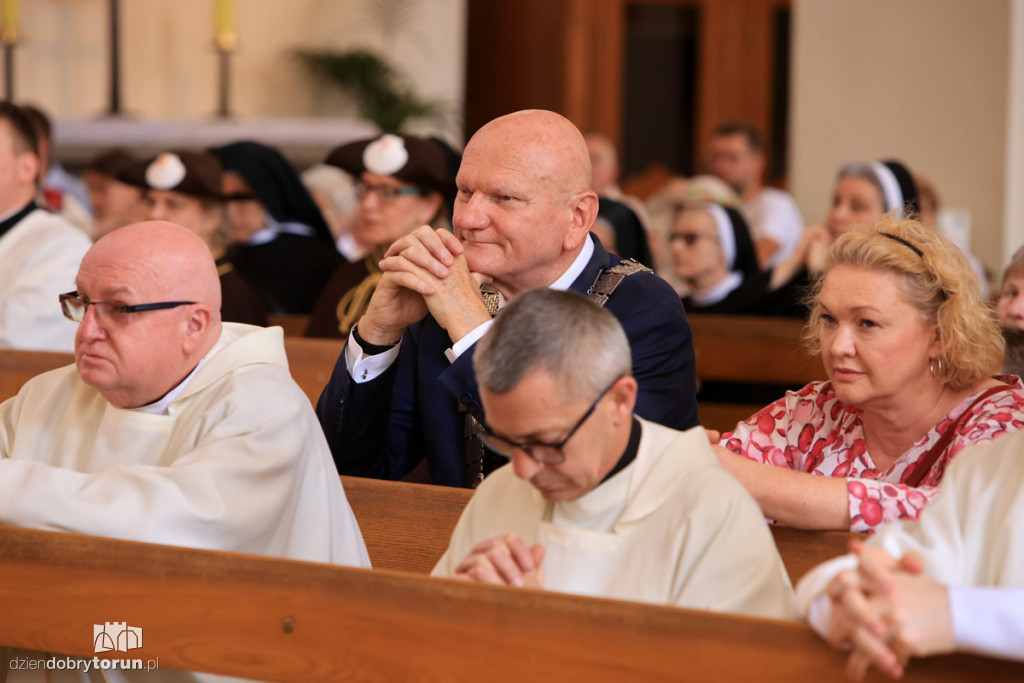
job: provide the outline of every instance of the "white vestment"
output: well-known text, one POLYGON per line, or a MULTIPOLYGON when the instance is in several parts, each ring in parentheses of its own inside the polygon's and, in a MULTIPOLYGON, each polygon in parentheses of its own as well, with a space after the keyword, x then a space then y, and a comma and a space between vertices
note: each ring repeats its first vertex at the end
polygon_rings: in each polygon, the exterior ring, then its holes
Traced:
MULTIPOLYGON (((949 589, 956 643, 958 650, 1024 660, 1024 532, 1024 431, 1008 433, 992 441, 965 448, 948 467, 936 496, 921 513, 918 521, 904 521, 882 528, 867 544, 883 548, 896 559, 911 551, 920 552, 925 561, 925 573, 949 589)), ((797 592, 800 614, 807 616, 816 600, 814 627, 820 631, 827 623, 829 602, 822 594, 829 581, 842 570, 856 566, 855 557, 848 555, 818 566, 801 580, 797 592)))
MULTIPOLYGON (((369 567, 369 560, 358 526, 346 499, 323 433, 306 396, 289 376, 281 329, 226 323, 220 339, 163 415, 115 408, 82 380, 73 365, 31 379, 16 396, 0 405, 0 523, 154 543, 276 556, 301 560, 369 567)), ((8 681, 36 680, 14 675, 43 673, 10 671, 8 681)), ((153 673, 133 672, 139 680, 156 680, 153 673)), ((174 680, 193 680, 196 675, 178 671, 174 680)))
POLYGON ((459 520, 447 550, 431 574, 451 578, 457 565, 482 541, 514 532, 529 546, 539 543, 547 549, 542 566, 546 589, 577 594, 779 618, 790 618, 792 588, 760 509, 740 483, 720 468, 702 427, 680 432, 641 419, 642 434, 636 460, 594 489, 573 501, 550 503, 528 482, 516 477, 510 465, 503 466, 482 482, 459 520))
POLYGON ((73 350, 76 324, 64 318, 58 300, 58 294, 75 289, 75 280, 80 262, 92 243, 86 235, 65 220, 41 209, 36 209, 7 231, 0 239, 0 348, 9 348, 69 352, 73 350))

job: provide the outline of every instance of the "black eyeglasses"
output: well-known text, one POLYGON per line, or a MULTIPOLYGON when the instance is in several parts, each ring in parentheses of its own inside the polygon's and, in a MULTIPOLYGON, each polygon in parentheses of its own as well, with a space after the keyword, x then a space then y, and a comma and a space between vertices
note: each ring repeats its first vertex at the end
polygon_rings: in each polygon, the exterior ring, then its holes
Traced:
POLYGON ((598 396, 579 420, 571 429, 565 438, 557 444, 536 443, 525 443, 517 442, 497 434, 486 424, 482 425, 482 432, 477 435, 484 445, 491 450, 507 458, 511 459, 515 450, 520 450, 538 463, 554 465, 559 464, 565 461, 564 447, 573 436, 593 413, 599 403, 621 377, 607 386, 598 396))
POLYGON ((687 247, 692 247, 701 239, 708 239, 710 240, 718 238, 706 234, 694 232, 679 232, 671 235, 670 242, 682 241, 687 247))
POLYGON ((91 301, 78 295, 77 290, 59 295, 59 300, 65 317, 75 322, 82 322, 89 306, 93 306, 96 314, 99 318, 113 321, 117 323, 123 323, 127 321, 130 314, 140 312, 173 308, 184 305, 189 305, 197 303, 190 301, 177 301, 129 305, 106 302, 91 301))
POLYGON ((357 198, 361 200, 371 193, 376 194, 378 198, 381 202, 390 202, 394 200, 399 196, 411 196, 422 195, 423 191, 416 187, 393 186, 387 185, 377 185, 360 182, 355 185, 355 190, 357 198))

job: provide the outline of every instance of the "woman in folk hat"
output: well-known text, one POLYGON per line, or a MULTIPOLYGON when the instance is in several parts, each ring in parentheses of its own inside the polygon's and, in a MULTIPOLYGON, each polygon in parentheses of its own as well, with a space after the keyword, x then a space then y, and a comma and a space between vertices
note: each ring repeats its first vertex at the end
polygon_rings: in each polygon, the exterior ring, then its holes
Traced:
POLYGON ((87 163, 82 173, 82 177, 87 186, 94 215, 93 229, 91 235, 94 241, 115 229, 147 219, 148 209, 143 200, 144 188, 122 182, 118 179, 121 172, 139 161, 126 151, 115 148, 101 152, 87 163))
POLYGON ((370 252, 363 260, 341 266, 331 277, 312 314, 307 336, 345 338, 364 311, 381 277, 378 263, 392 242, 421 226, 436 221, 442 213, 443 194, 449 184, 443 152, 434 142, 412 136, 387 134, 378 138, 358 141, 338 147, 327 156, 326 163, 341 168, 357 179, 358 208, 352 231, 361 242, 370 246, 370 252))
POLYGON ((121 181, 144 189, 144 198, 150 220, 163 220, 182 225, 198 235, 207 243, 217 263, 222 291, 221 317, 224 321, 263 325, 267 324, 265 310, 253 287, 236 269, 225 253, 226 233, 224 225, 224 199, 221 193, 222 173, 220 164, 214 157, 202 152, 183 150, 161 153, 156 158, 126 167, 118 176, 121 181))

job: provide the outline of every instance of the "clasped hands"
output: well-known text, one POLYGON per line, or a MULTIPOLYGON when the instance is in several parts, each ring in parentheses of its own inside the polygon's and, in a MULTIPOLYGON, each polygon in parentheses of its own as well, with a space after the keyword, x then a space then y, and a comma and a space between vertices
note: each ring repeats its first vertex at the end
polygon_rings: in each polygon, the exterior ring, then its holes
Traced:
POLYGON ((847 676, 852 680, 862 680, 868 668, 873 665, 892 678, 901 678, 910 656, 922 656, 954 651, 955 644, 947 589, 924 574, 923 560, 917 552, 911 552, 897 560, 881 549, 866 546, 859 541, 852 541, 851 550, 858 558, 858 568, 840 572, 829 584, 826 591, 832 607, 826 638, 833 647, 851 650, 847 665, 847 676))
POLYGON ((429 312, 455 342, 491 318, 479 292, 480 284, 490 281, 487 277, 469 270, 462 245, 452 233, 443 229, 435 230, 426 225, 393 243, 380 262, 383 275, 364 315, 359 322, 359 333, 362 338, 373 344, 388 344, 398 340, 408 326, 422 319, 429 312))
POLYGON ((456 578, 484 583, 541 589, 545 586, 542 565, 546 549, 540 544, 529 546, 515 533, 480 542, 459 564, 454 571, 456 578))
POLYGON ((797 246, 793 253, 777 265, 772 271, 769 286, 772 291, 790 282, 804 267, 812 276, 821 273, 825 270, 828 255, 833 238, 824 226, 812 226, 805 229, 797 246))

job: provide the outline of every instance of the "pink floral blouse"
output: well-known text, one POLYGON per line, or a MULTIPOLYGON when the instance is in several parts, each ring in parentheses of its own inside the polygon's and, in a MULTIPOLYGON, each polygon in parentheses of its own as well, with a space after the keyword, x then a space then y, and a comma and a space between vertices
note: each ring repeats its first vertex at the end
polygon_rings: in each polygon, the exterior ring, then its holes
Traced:
POLYGON ((1014 389, 995 393, 973 407, 970 414, 960 423, 952 440, 916 488, 903 483, 911 474, 914 466, 941 437, 948 426, 960 416, 983 391, 977 392, 960 403, 908 451, 903 454, 886 470, 881 472, 875 467, 867 450, 859 409, 844 405, 837 399, 830 382, 814 382, 767 406, 723 436, 720 443, 733 452, 753 460, 823 476, 847 477, 851 531, 871 531, 900 518, 916 519, 920 511, 933 496, 947 466, 954 456, 967 445, 991 440, 1002 434, 1024 428, 1024 386, 1017 376, 1001 375, 996 377, 1014 389))

